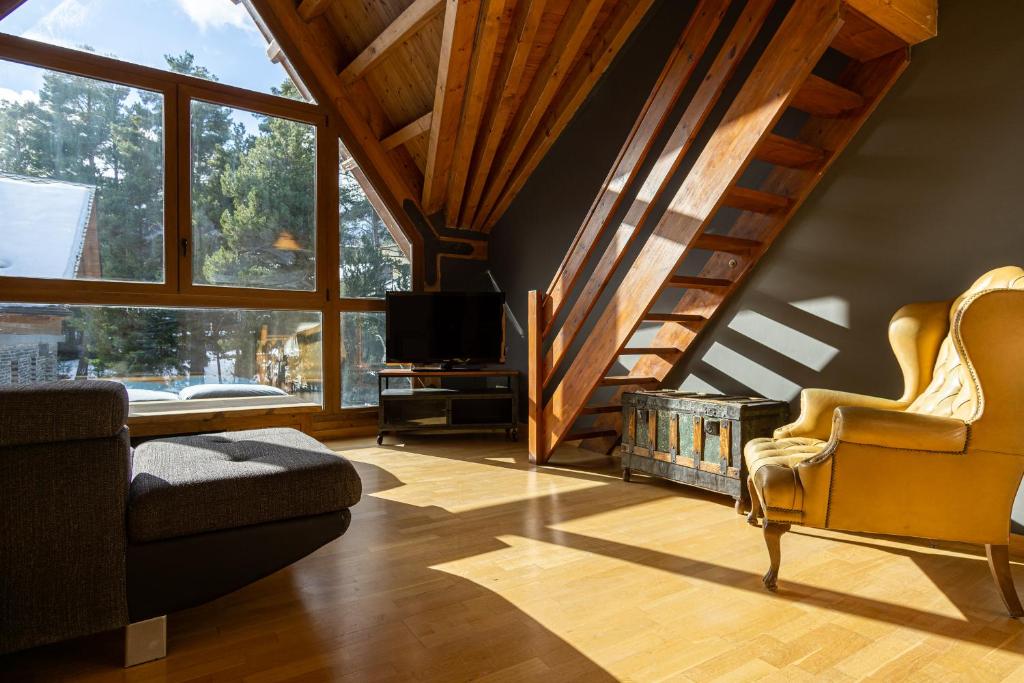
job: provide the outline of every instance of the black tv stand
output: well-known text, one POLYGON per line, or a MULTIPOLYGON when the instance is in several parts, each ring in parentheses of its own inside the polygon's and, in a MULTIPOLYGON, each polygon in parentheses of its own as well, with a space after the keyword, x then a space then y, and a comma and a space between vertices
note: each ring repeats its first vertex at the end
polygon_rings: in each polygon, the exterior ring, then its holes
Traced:
POLYGON ((389 369, 380 370, 378 377, 379 416, 378 445, 382 443, 385 434, 432 430, 471 430, 476 431, 504 429, 507 437, 514 441, 518 439, 519 411, 519 371, 503 369, 389 369), (391 380, 410 378, 411 387, 391 388, 391 380), (437 386, 416 386, 417 378, 435 378, 437 386))
POLYGON ((456 373, 475 372, 484 369, 480 366, 466 365, 460 365, 449 362, 444 362, 437 366, 413 366, 412 371, 422 377, 424 373, 441 372, 451 372, 456 373))

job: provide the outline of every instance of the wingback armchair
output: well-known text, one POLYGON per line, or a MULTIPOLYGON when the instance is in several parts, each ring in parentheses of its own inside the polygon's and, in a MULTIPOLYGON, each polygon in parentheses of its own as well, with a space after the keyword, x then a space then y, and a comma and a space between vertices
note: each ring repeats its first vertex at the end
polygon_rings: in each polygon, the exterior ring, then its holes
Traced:
POLYGON ((744 449, 752 507, 748 520, 754 525, 761 517, 771 565, 763 580, 768 590, 776 590, 780 559, 780 537, 793 523, 810 527, 985 544, 990 568, 1010 615, 1024 616, 1010 573, 1008 550, 1011 509, 1024 469, 1024 269, 1006 266, 985 274, 955 301, 906 305, 897 312, 889 325, 889 339, 904 376, 904 394, 895 400, 822 389, 803 390, 799 419, 778 429, 770 439, 751 440, 744 449))

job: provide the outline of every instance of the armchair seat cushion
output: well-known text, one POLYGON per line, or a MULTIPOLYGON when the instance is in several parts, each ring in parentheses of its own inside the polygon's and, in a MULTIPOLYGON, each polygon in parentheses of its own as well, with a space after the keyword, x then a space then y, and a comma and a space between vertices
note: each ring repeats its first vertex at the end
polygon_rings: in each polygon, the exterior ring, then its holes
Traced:
POLYGON ((132 542, 145 542, 339 511, 355 505, 361 494, 361 482, 351 463, 307 435, 292 429, 262 429, 161 439, 144 443, 135 450, 128 511, 128 535, 132 542))
POLYGON ((822 453, 827 445, 826 441, 809 437, 788 437, 776 439, 767 438, 755 439, 747 443, 744 449, 744 457, 750 477, 766 510, 768 517, 775 521, 801 523, 804 510, 804 489, 796 466, 822 453))
POLYGON ((768 464, 779 465, 791 468, 804 461, 821 453, 827 445, 826 441, 809 437, 790 437, 778 439, 764 438, 754 439, 747 443, 744 449, 744 457, 747 467, 749 476, 753 477, 759 469, 768 464))

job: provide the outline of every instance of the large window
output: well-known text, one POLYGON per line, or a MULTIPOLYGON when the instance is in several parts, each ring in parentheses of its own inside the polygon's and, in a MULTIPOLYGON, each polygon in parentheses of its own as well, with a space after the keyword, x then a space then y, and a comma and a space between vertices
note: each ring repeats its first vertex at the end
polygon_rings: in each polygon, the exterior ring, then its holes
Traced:
MULTIPOLYGON (((376 403, 376 381, 385 359, 384 298, 388 290, 411 289, 410 245, 352 158, 339 145, 326 108, 303 100, 294 81, 282 76, 269 94, 219 85, 219 66, 190 53, 166 56, 165 71, 130 65, 86 51, 44 45, 0 33, 0 385, 103 377, 128 386, 134 415, 268 404, 303 412, 366 408, 376 403)), ((3 31, 19 26, 5 19, 3 31)))
POLYGON ((38 89, 0 102, 0 275, 19 277, 164 282, 164 184, 165 180, 164 103, 163 94, 85 77, 0 61, 0 84, 17 80, 38 82, 38 89))
POLYGON ((387 291, 405 291, 411 288, 411 270, 408 256, 395 240, 392 230, 383 219, 364 189, 368 183, 357 178, 358 170, 342 147, 339 178, 340 264, 340 289, 342 296, 379 298, 384 297, 387 291))
POLYGON ((375 406, 378 400, 377 389, 378 373, 385 366, 386 349, 386 333, 382 299, 388 291, 403 291, 411 289, 411 265, 407 254, 395 237, 403 237, 385 218, 380 202, 368 194, 372 189, 345 149, 341 146, 339 180, 339 286, 343 297, 377 299, 366 303, 377 305, 378 311, 344 312, 340 316, 341 332, 341 403, 343 408, 375 406))
POLYGON ((297 87, 283 88, 282 81, 294 86, 296 80, 282 54, 267 60, 267 40, 244 6, 229 0, 28 0, 3 21, 0 31, 53 45, 111 56, 134 64, 181 73, 216 82, 220 81, 250 90, 301 99, 306 97, 297 87))
POLYGON ((191 103, 191 212, 195 247, 193 251, 193 282, 199 284, 311 291, 316 289, 315 166, 316 127, 312 125, 274 116, 258 115, 229 107, 196 100, 191 103))
POLYGON ((200 399, 230 399, 243 406, 250 399, 272 399, 281 403, 322 403, 322 329, 320 312, 304 311, 0 304, 0 385, 22 385, 62 379, 107 379, 125 383, 131 403, 159 403, 163 408, 171 402, 193 405, 200 399))

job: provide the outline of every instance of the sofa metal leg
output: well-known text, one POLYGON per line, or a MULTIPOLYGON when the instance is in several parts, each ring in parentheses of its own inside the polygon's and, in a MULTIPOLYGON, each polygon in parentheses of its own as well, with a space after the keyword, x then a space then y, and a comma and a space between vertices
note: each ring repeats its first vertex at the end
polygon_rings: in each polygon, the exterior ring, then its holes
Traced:
POLYGON ((1016 618, 1024 616, 1024 612, 1013 582, 1009 561, 1009 550, 1008 545, 998 545, 986 544, 986 552, 991 573, 1010 616, 1016 618))
POLYGON ((125 627, 125 668, 166 657, 166 615, 139 622, 132 623, 125 627))
POLYGON ((758 525, 759 518, 763 517, 763 513, 758 495, 752 477, 748 477, 747 482, 747 486, 749 494, 750 504, 750 509, 747 515, 747 522, 754 526, 758 525))
POLYGON ((773 592, 777 590, 777 581, 781 557, 780 537, 790 529, 790 524, 771 522, 765 519, 763 526, 763 533, 770 559, 770 567, 768 571, 763 577, 763 584, 768 590, 773 592))

